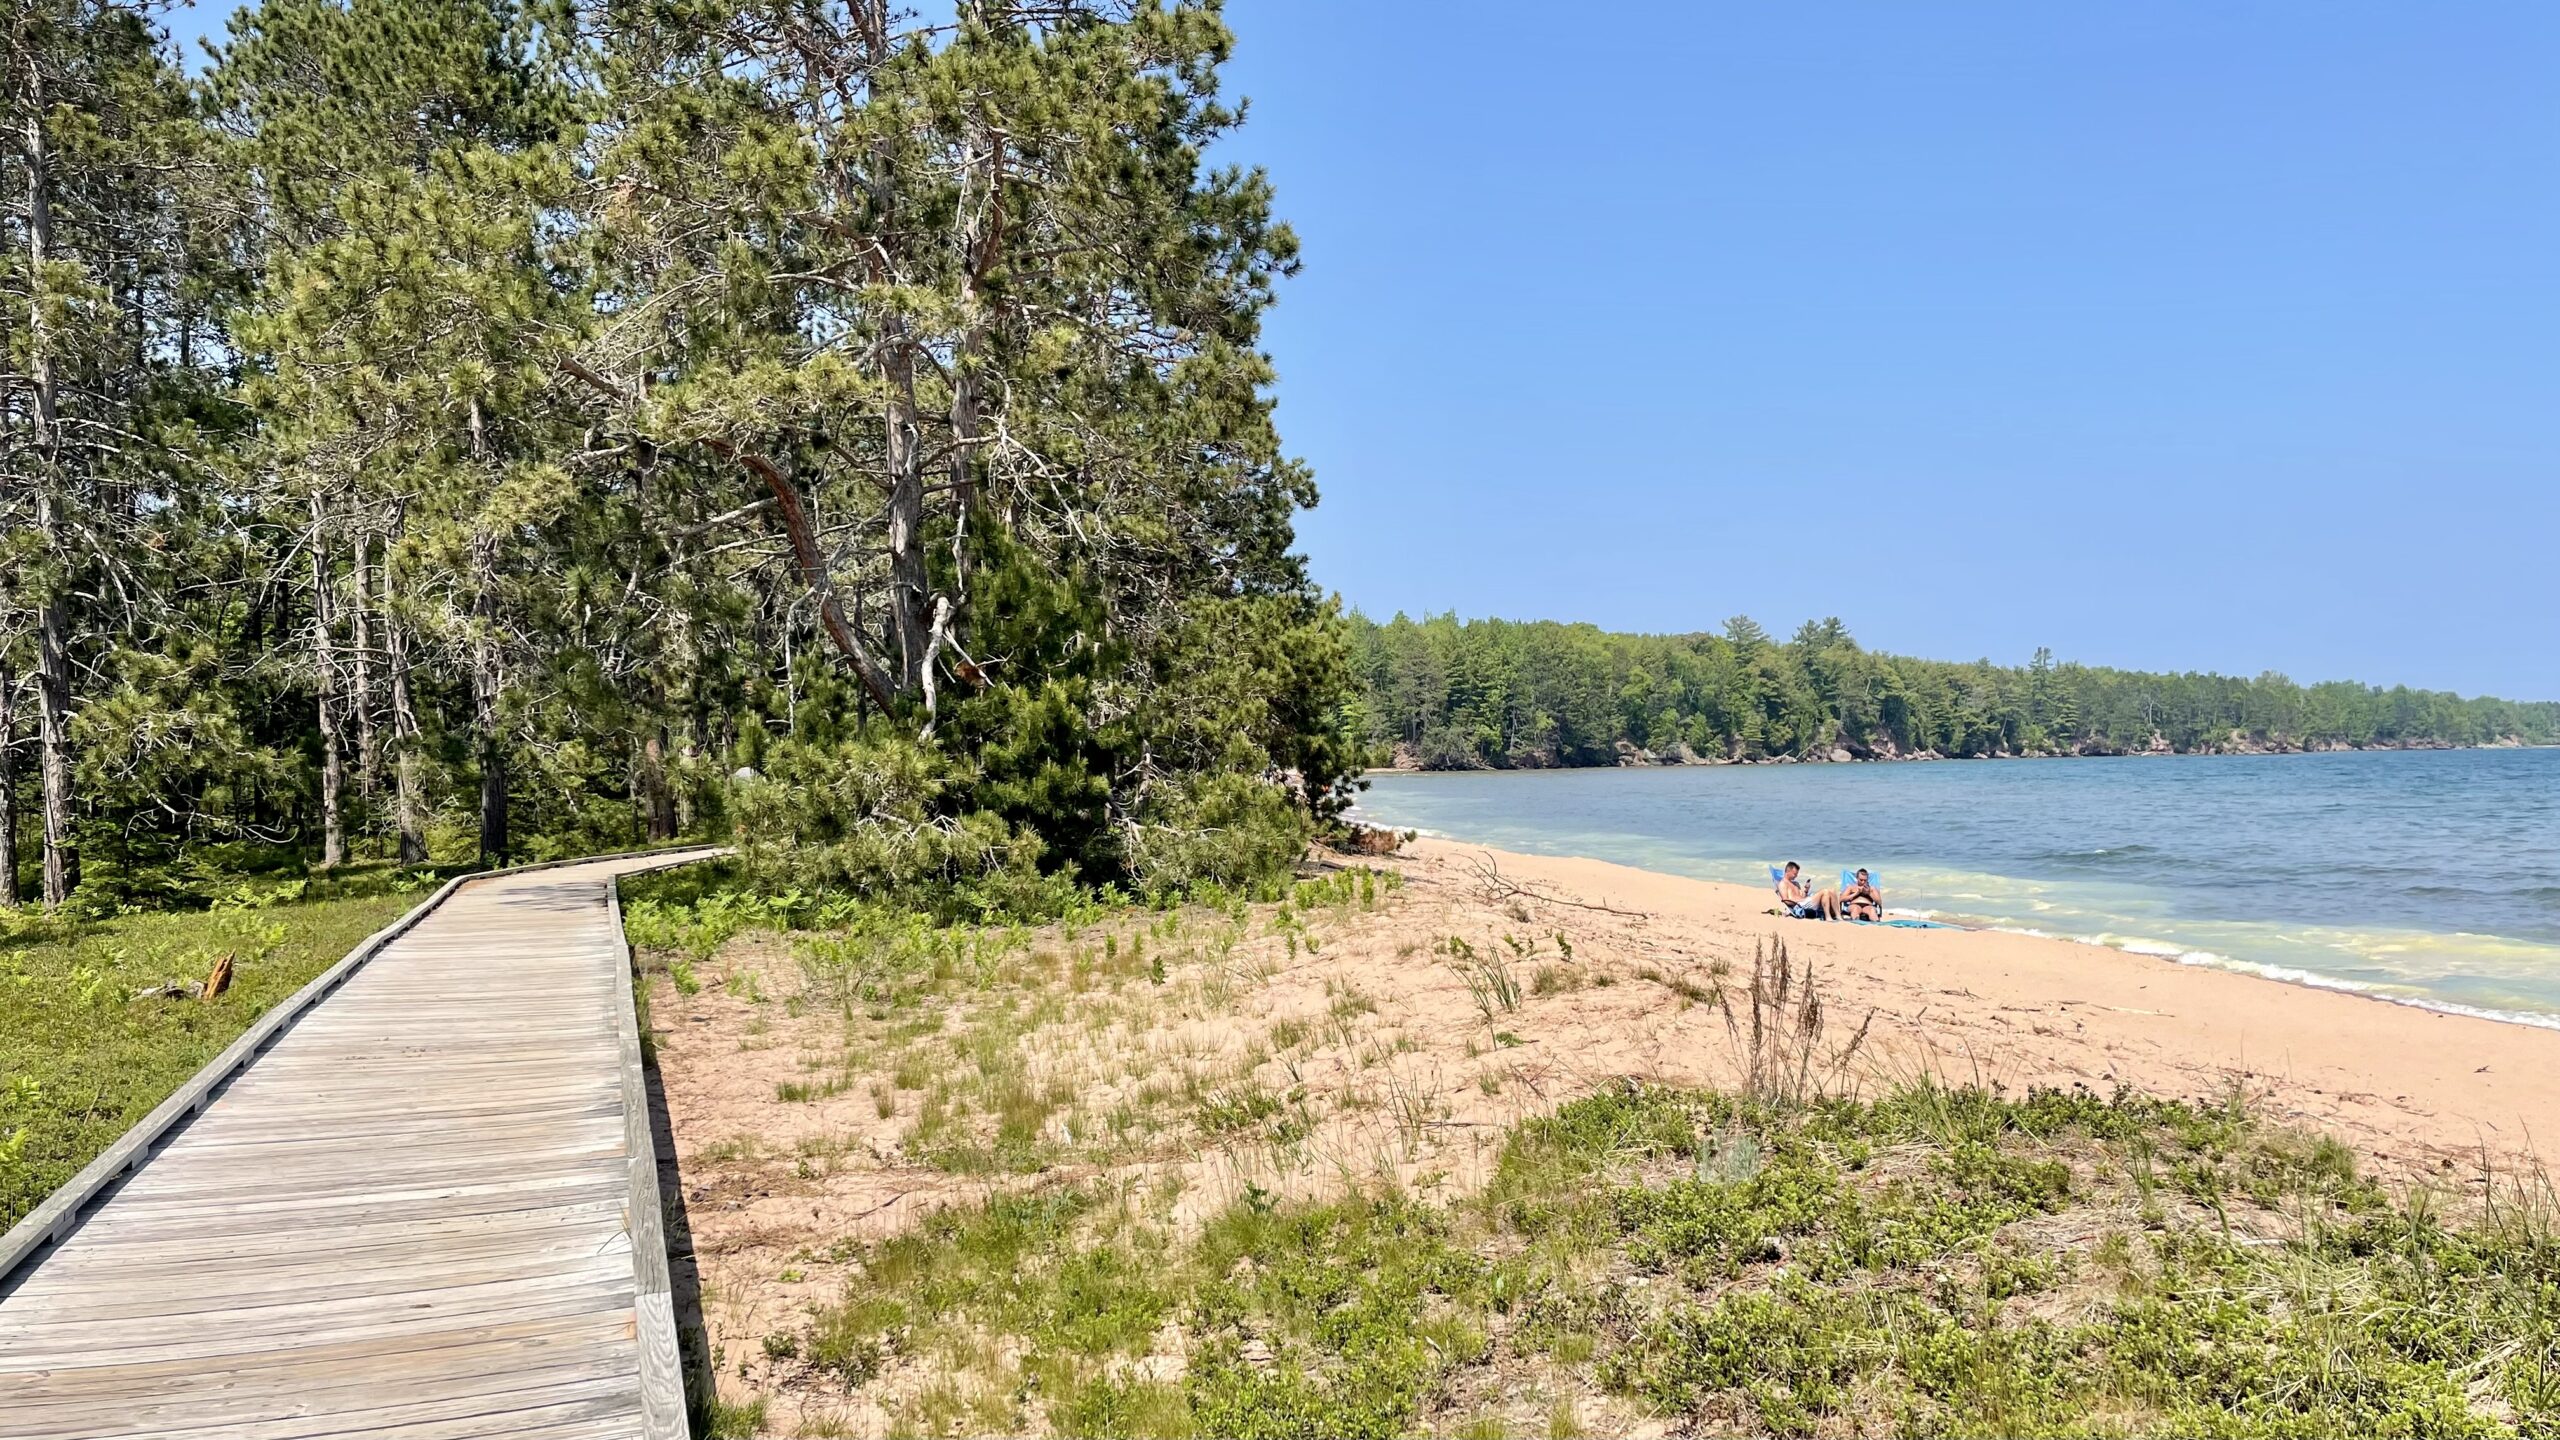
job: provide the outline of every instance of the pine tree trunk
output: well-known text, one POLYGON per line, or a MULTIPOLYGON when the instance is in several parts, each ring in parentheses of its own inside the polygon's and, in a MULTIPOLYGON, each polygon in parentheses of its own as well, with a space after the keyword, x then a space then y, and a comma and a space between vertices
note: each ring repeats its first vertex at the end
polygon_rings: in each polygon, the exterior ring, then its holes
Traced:
POLYGON ((21 903, 17 872, 18 830, 14 761, 15 731, 15 679, 4 658, 0 656, 0 907, 14 907, 21 903))
MULTIPOLYGON (((70 841, 72 807, 71 754, 68 732, 71 690, 61 602, 51 597, 40 608, 38 636, 38 720, 42 792, 43 898, 48 910, 64 904, 77 881, 77 863, 70 841)), ((59 541, 50 502, 40 501, 41 523, 49 539, 59 541)))
MULTIPOLYGON (((473 582, 471 685, 480 776, 479 859, 484 866, 502 862, 508 848, 507 780, 504 751, 498 731, 500 674, 495 632, 496 618, 495 537, 485 533, 475 536, 470 547, 473 582)), ((487 460, 489 449, 480 402, 475 395, 469 402, 468 430, 471 453, 476 460, 487 460)))
MULTIPOLYGON (((891 569, 887 623, 899 654, 898 696, 919 695, 933 658, 929 648, 930 582, 924 555, 924 459, 920 443, 915 344, 903 319, 893 313, 885 320, 879 356, 887 391, 885 453, 887 489, 886 534, 891 569)), ((886 233, 897 227, 895 169, 885 136, 874 141, 875 170, 862 187, 872 210, 870 223, 886 233)), ((874 64, 885 62, 891 51, 892 8, 888 0, 865 0, 851 10, 854 26, 874 64)), ((886 250, 875 245, 868 265, 876 284, 891 285, 899 281, 886 250)))
POLYGON ((900 657, 899 689, 902 694, 917 695, 933 658, 928 645, 929 582, 922 534, 924 499, 921 450, 917 433, 914 362, 902 325, 893 323, 887 345, 886 366, 889 389, 886 446, 889 488, 886 522, 891 565, 890 611, 900 657))
POLYGON ((663 727, 653 727, 642 741, 640 774, 647 836, 652 843, 672 839, 676 832, 674 807, 665 769, 665 733, 663 727))
POLYGON ((317 717, 322 750, 321 786, 323 842, 320 866, 323 870, 335 869, 346 861, 346 836, 343 811, 344 761, 336 692, 330 588, 325 545, 325 517, 322 499, 315 491, 310 501, 311 519, 310 539, 313 593, 313 639, 317 717))
MULTIPOLYGON (((352 589, 353 661, 354 684, 350 704, 356 732, 359 793, 366 816, 373 817, 379 788, 379 748, 375 719, 371 586, 370 577, 371 536, 360 526, 356 532, 352 589)), ((368 818, 364 827, 369 834, 374 822, 368 818)))
POLYGON ((37 675, 43 850, 43 897, 48 910, 64 904, 78 877, 69 837, 72 805, 69 724, 72 690, 62 595, 66 587, 59 570, 67 549, 54 487, 58 482, 56 391, 41 278, 51 250, 49 154, 42 123, 45 107, 41 67, 30 66, 27 81, 28 108, 22 125, 28 199, 27 237, 31 279, 30 342, 34 416, 34 445, 43 474, 36 484, 37 525, 45 552, 57 566, 37 607, 37 675))
POLYGON ((428 854, 423 835, 423 795, 417 750, 420 732, 410 694, 406 634, 390 607, 392 588, 389 545, 387 536, 381 578, 395 779, 394 819, 399 863, 406 865, 424 864, 428 854))
POLYGON ((499 732, 499 700, 502 681, 495 638, 495 577, 491 543, 475 540, 473 562, 476 582, 471 672, 475 736, 480 776, 479 858, 484 865, 501 864, 508 851, 508 788, 504 750, 499 732))

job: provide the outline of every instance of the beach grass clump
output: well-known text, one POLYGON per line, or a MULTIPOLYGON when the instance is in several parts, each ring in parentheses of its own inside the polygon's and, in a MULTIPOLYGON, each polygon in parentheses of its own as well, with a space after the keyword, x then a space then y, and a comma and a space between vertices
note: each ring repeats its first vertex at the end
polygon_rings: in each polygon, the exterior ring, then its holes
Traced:
MULTIPOLYGON (((2357 1173, 2344 1147, 2261 1124, 2238 1105, 2053 1090, 2019 1096, 1918 1082, 1875 1097, 1775 1106, 1751 1095, 1619 1084, 1511 1128, 1487 1183, 1472 1195, 1427 1200, 1391 1189, 1291 1200, 1255 1187, 1203 1222, 1176 1224, 1173 1189, 1131 1181, 1043 1186, 940 1213, 906 1236, 862 1246, 842 1300, 765 1355, 881 1401, 897 1426, 1108 1435, 1602 1434, 1649 1422, 1742 1435, 2547 1435, 2560 1421, 2560 1233, 2546 1189, 2502 1179, 2455 1194, 2388 1190, 2357 1173), (2216 1204, 2136 1180, 2144 1165, 2211 1175, 2216 1204)), ((1202 1124, 1265 1125, 1264 1106, 1228 1095, 1202 1124)))
POLYGON ((143 913, 92 919, 0 910, 0 1116, 0 1230, 15 1223, 213 1058, 260 1016, 409 908, 435 883, 433 876, 376 866, 351 873, 235 890, 209 911, 143 913), (209 1000, 191 995, 226 957, 231 964, 228 985, 209 1000))
POLYGON ((1829 1009, 1812 965, 1797 966, 1783 938, 1772 937, 1764 943, 1755 942, 1750 983, 1739 1011, 1721 986, 1709 998, 1718 1006, 1744 1076, 1743 1091, 1760 1104, 1791 1110, 1827 1096, 1848 1077, 1870 1031, 1872 1011, 1844 1041, 1829 1038, 1829 1009))

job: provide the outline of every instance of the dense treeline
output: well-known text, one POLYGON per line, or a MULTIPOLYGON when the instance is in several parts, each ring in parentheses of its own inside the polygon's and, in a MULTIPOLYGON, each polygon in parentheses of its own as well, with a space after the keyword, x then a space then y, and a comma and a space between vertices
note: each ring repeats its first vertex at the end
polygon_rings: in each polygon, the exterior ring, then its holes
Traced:
POLYGON ((484 860, 734 832, 823 887, 929 887, 960 904, 1036 903, 1074 881, 1160 886, 1245 877, 1290 859, 1351 758, 1333 721, 1349 682, 1341 627, 1291 554, 1293 514, 1314 492, 1273 431, 1259 321, 1296 251, 1260 173, 1208 169, 1201 150, 1240 118, 1216 93, 1230 38, 1209 0, 968 0, 918 20, 884 0, 267 0, 236 15, 203 76, 186 75, 138 0, 16 0, 8 20, 0 192, 0 857, 0 904, 168 901, 255 861, 484 860))
POLYGON ((1431 768, 1526 767, 1834 755, 1873 758, 2543 743, 2560 742, 2560 702, 2525 703, 2341 682, 2302 686, 2274 673, 2248 680, 2203 673, 2151 674, 2057 662, 2041 649, 2026 667, 1920 660, 1862 650, 1837 619, 1807 623, 1781 643, 1745 617, 1728 622, 1722 634, 1626 635, 1582 625, 1397 617, 1383 625, 1351 616, 1353 663, 1362 687, 1349 725, 1372 755, 1431 768))

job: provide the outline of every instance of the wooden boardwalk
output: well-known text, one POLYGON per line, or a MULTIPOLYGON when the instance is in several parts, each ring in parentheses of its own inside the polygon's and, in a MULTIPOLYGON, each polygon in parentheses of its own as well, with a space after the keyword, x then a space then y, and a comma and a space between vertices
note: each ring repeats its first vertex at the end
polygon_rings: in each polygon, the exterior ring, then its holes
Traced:
MULTIPOLYGON (((79 1207, 80 1180, 8 1238, 59 1238, 0 1275, 0 1436, 260 1440, 361 1435, 370 1440, 683 1436, 685 1421, 647 1109, 613 877, 674 860, 660 853, 465 880, 368 957, 364 952, 225 1082, 220 1061, 200 1079, 202 1109, 152 1146, 149 1120, 124 1142, 139 1165, 79 1207)), ((94 1171, 126 1169, 114 1151, 94 1171)))

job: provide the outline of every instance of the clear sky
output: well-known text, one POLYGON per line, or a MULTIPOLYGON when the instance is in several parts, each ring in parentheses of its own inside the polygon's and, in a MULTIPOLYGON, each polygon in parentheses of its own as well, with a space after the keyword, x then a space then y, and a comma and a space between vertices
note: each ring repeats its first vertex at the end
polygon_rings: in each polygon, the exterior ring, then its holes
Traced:
POLYGON ((1229 0, 1250 124, 1222 155, 1269 168, 1307 255, 1270 325, 1287 442, 1315 466, 1326 500, 1300 527, 1318 579, 1373 615, 1446 610, 1650 630, 1709 629, 1742 612, 1777 630, 1836 613, 1870 646, 1942 658, 2023 661, 2037 644, 2089 663, 2361 679, 2560 699, 2560 111, 2560 6, 2541 0, 2409 3, 1638 3, 1588 9, 1500 0, 1455 5, 1337 0, 1229 0))
POLYGON ((1943 658, 2023 661, 2037 644, 2092 663, 2356 678, 2560 699, 2560 5, 2012 3, 1465 5, 1229 0, 1250 124, 1229 152, 1268 166, 1307 255, 1271 323, 1285 438, 1315 466, 1326 499, 1301 529, 1318 578, 1373 614, 1441 610, 1687 631, 1744 611, 1778 631, 1836 613, 1870 646, 1943 658))

